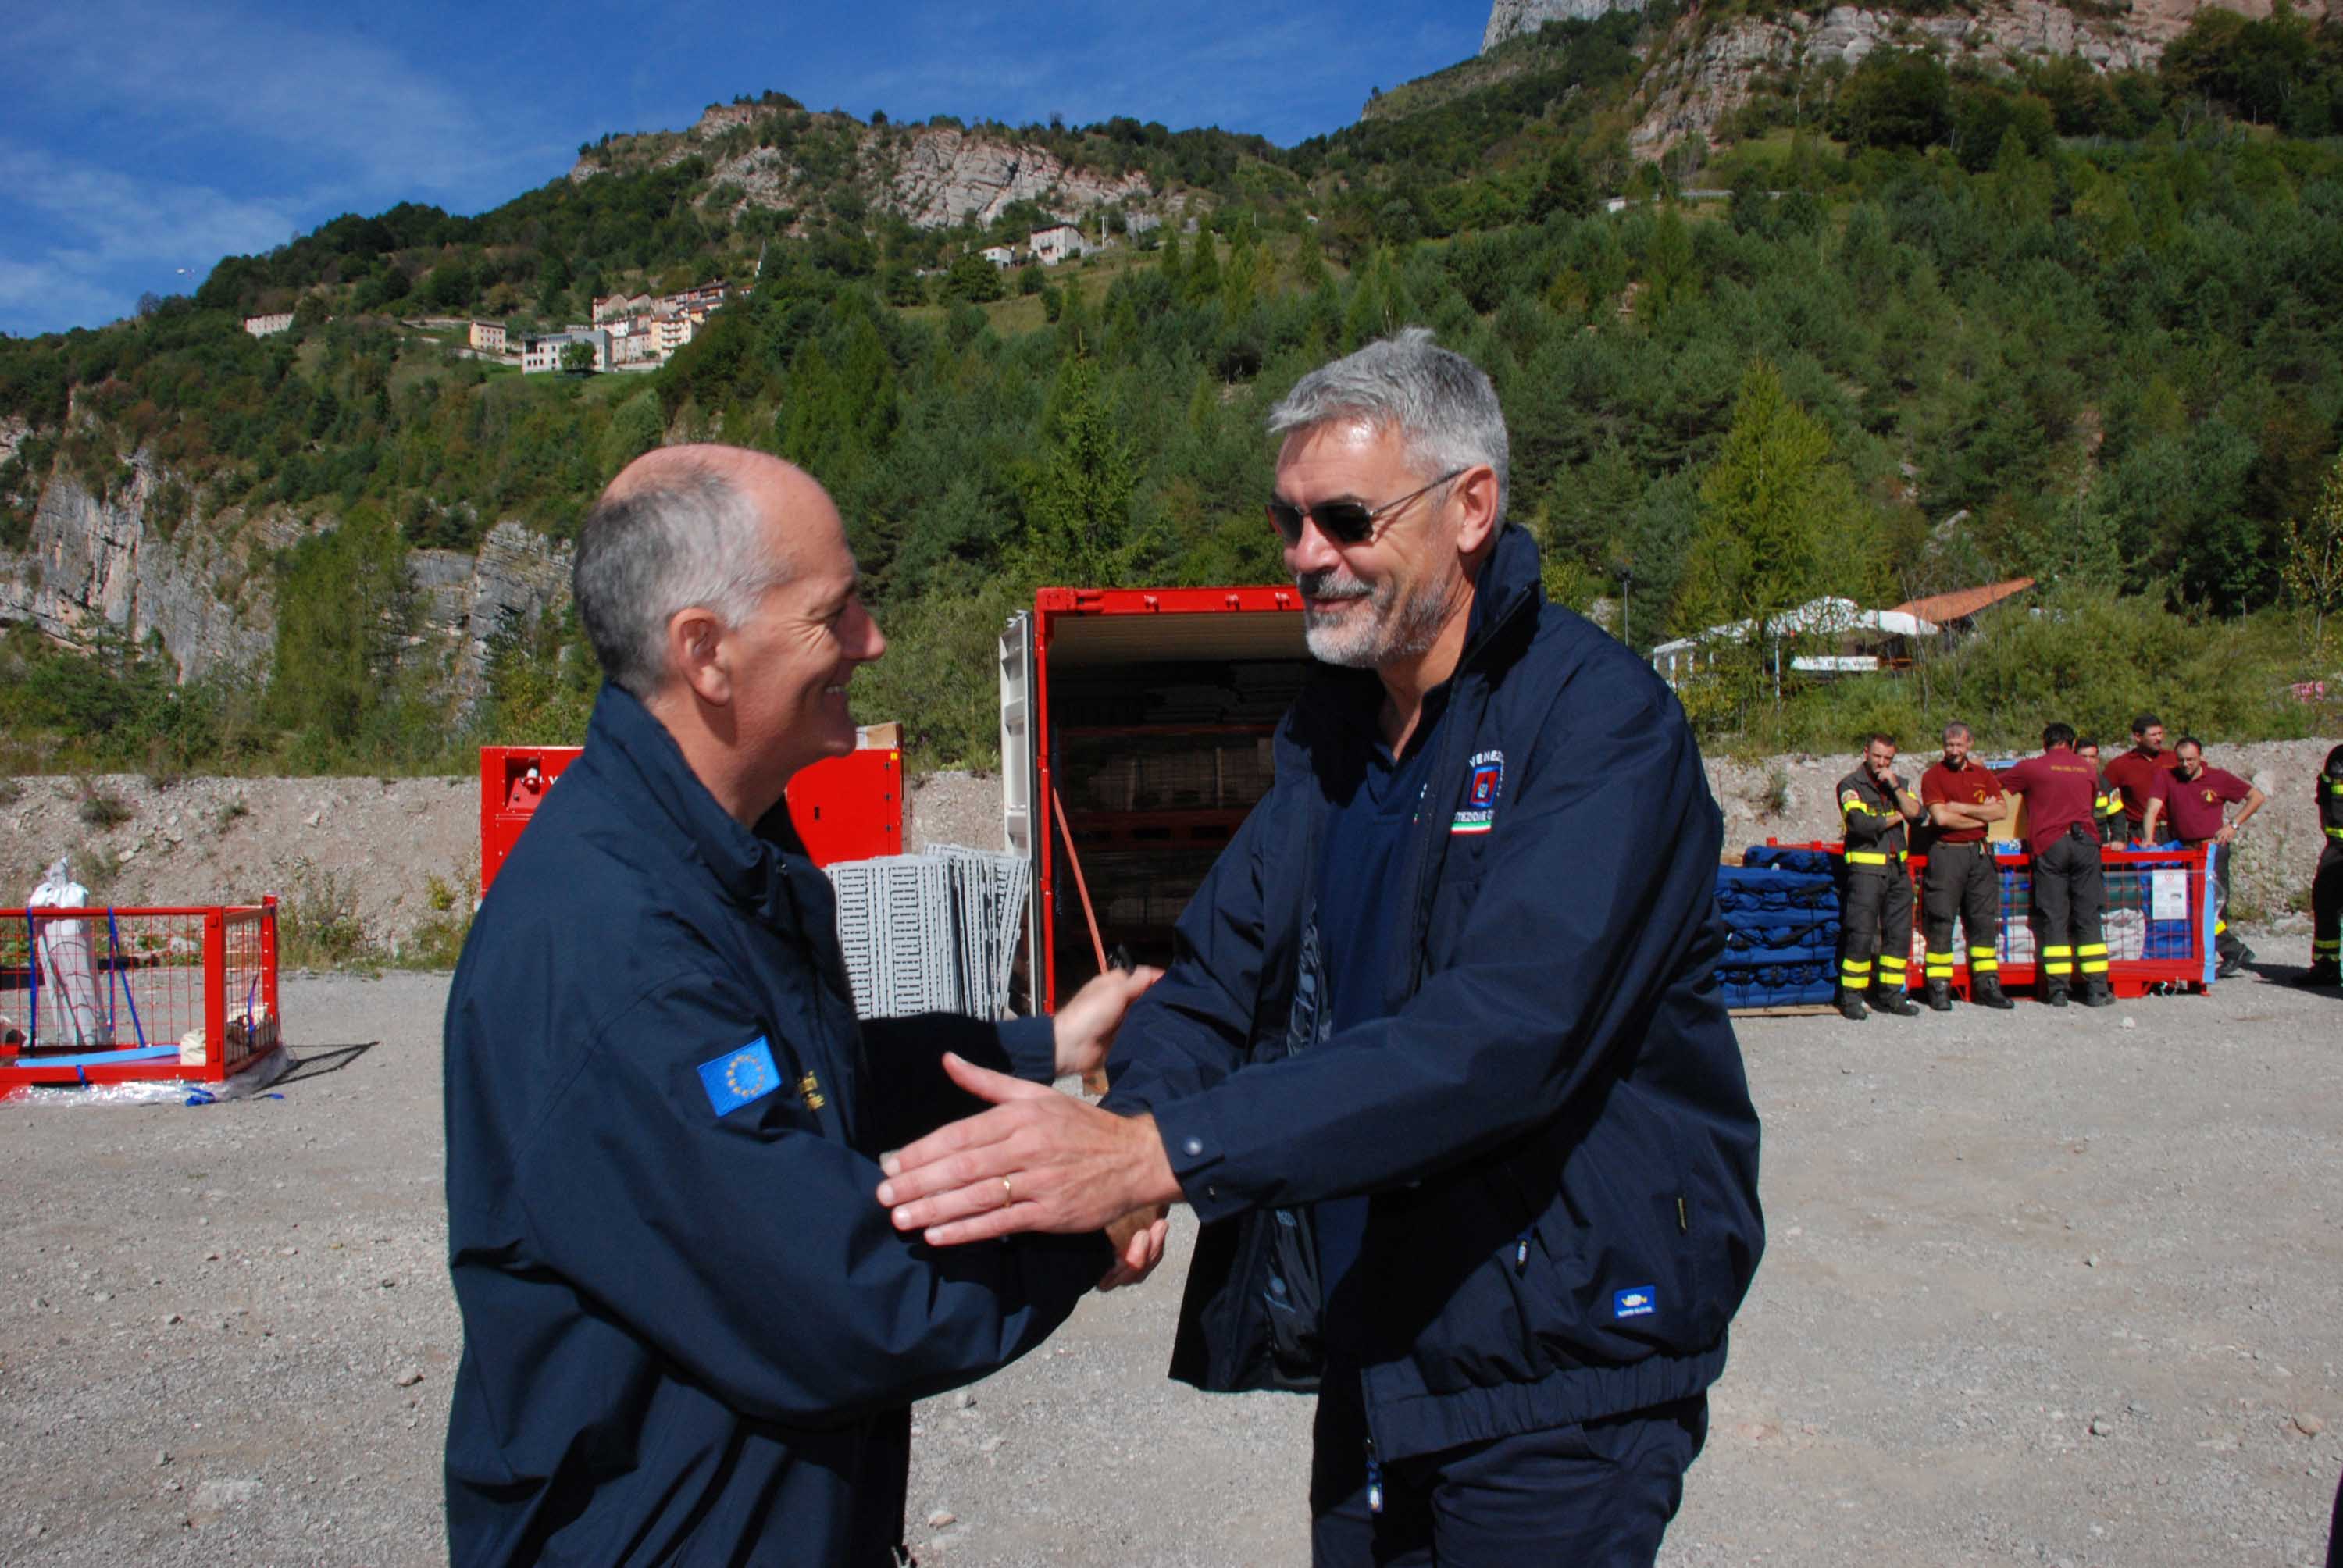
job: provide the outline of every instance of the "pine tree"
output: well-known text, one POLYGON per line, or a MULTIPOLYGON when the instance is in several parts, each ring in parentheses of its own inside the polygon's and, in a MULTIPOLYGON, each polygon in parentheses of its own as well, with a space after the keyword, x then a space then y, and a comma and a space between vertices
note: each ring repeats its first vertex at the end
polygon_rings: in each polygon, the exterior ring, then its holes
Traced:
POLYGON ((1052 403, 1053 437, 1049 454, 1032 484, 1028 510, 1034 569, 1046 580, 1081 586, 1110 584, 1119 579, 1130 554, 1131 503, 1136 482, 1130 448, 1121 436, 1091 361, 1077 357, 1065 363, 1052 403))
POLYGON ((2323 671, 2328 619, 2343 606, 2343 457, 2329 471, 2308 522, 2289 520, 2286 529, 2286 557, 2280 568, 2284 582, 2310 620, 2308 641, 2312 663, 2323 671))

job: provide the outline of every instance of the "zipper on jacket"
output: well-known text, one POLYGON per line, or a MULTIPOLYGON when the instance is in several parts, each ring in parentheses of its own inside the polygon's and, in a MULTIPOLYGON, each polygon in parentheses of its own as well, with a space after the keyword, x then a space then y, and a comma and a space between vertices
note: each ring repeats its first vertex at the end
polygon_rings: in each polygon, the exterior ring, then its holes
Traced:
POLYGON ((1517 1237, 1514 1253, 1514 1264, 1517 1275, 1525 1271, 1531 1243, 1534 1234, 1534 1224, 1523 1230, 1517 1237))
POLYGON ((1367 1479, 1366 1494, 1370 1514, 1380 1515, 1383 1509, 1384 1498, 1381 1470, 1373 1440, 1370 1437, 1365 1440, 1365 1456, 1367 1479))

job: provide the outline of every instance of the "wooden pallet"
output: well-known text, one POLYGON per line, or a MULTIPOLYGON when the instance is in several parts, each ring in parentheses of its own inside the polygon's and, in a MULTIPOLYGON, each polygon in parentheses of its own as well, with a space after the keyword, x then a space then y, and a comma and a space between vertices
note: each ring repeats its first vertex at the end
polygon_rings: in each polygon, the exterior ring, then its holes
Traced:
POLYGON ((1750 1008, 1728 1009, 1729 1016, 1735 1018, 1764 1017, 1796 1017, 1837 1016, 1837 1009, 1831 1003, 1807 1003, 1750 1008))

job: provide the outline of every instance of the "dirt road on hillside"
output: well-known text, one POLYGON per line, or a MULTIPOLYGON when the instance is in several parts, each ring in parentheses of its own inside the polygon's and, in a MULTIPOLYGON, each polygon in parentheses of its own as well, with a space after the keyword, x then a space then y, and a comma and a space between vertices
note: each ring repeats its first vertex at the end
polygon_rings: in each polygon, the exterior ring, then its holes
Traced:
MULTIPOLYGON (((1674 1567, 1931 1568, 1976 1563, 2163 1568, 2314 1563, 2342 1461, 2343 999, 2253 978, 2198 998, 1845 1024, 1833 1017, 1747 1020, 1739 1027, 1766 1134, 1763 1186, 1771 1239, 1664 1563, 1674 1567)), ((437 1461, 459 1333, 444 1270, 437 1030, 444 976, 288 980, 284 1016, 302 1061, 276 1099, 190 1109, 0 1104, 12 1211, 0 1243, 0 1434, 13 1476, 0 1497, 0 1563, 400 1566, 442 1561, 437 1461)), ((1091 1299, 1051 1345, 975 1389, 920 1406, 911 1493, 913 1538, 930 1565, 1287 1564, 1302 1561, 1310 1402, 1292 1397, 1206 1398, 1161 1377, 1192 1230, 1181 1228, 1164 1271, 1144 1289, 1091 1299)))

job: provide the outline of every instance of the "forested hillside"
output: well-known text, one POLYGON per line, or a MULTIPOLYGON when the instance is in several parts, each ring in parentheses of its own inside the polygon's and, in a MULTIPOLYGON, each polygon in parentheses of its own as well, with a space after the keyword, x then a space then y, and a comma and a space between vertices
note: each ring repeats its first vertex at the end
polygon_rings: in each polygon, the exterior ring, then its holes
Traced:
MULTIPOLYGON (((2302 625, 2339 587, 2301 572, 2343 423, 2343 45, 2332 28, 2208 12, 2153 73, 2103 75, 2061 62, 2017 76, 1955 75, 1926 54, 1884 49, 1842 77, 1756 93, 1731 146, 1630 158, 1625 104, 1663 12, 1560 25, 1506 45, 1513 66, 1483 81, 1403 89, 1356 127, 1294 147, 1132 123, 1025 129, 1068 164, 1145 175, 1169 223, 1079 265, 1008 275, 951 263, 999 226, 915 229, 849 179, 819 208, 745 205, 679 143, 466 219, 416 206, 335 223, 267 257, 230 258, 198 290, 106 330, 0 344, 0 418, 15 427, 0 477, 0 550, 20 549, 53 472, 104 497, 138 457, 167 477, 147 506, 152 528, 234 514, 297 518, 307 537, 274 558, 277 657, 248 678, 175 686, 150 650, 110 646, 94 665, 18 630, 0 656, 0 731, 53 760, 393 769, 440 766, 477 736, 556 739, 578 728, 594 674, 565 620, 510 628, 497 648, 490 699, 460 731, 429 671, 411 667, 406 551, 470 546, 501 518, 561 537, 619 465, 664 439, 735 440, 802 461, 837 495, 896 651, 857 683, 862 712, 907 721, 922 761, 983 760, 992 742, 990 638, 1037 583, 1263 581, 1280 569, 1259 506, 1271 482, 1263 410, 1310 366, 1403 323, 1424 322, 1495 377, 1514 432, 1513 514, 1546 545, 1551 588, 1637 644, 1835 592, 1875 605, 2023 573, 2044 579, 2039 615, 1911 680, 1848 681, 1783 700, 1729 667, 1685 695, 1708 730, 1837 746, 1851 727, 1916 725, 1952 704, 2010 738, 2038 723, 2044 686, 2068 692, 2066 717, 2106 733, 2149 700, 2237 738, 2304 733, 2316 719, 2285 687, 2329 671, 2302 625), (519 377, 457 356, 401 313, 574 316, 595 291, 720 274, 756 283, 656 376, 519 377), (237 320, 271 305, 296 309, 295 331, 255 341, 237 320), (1731 191, 1729 200, 1676 200, 1684 185, 1731 191)), ((867 156, 873 128, 766 99, 742 135, 788 135, 793 158, 867 156)))

